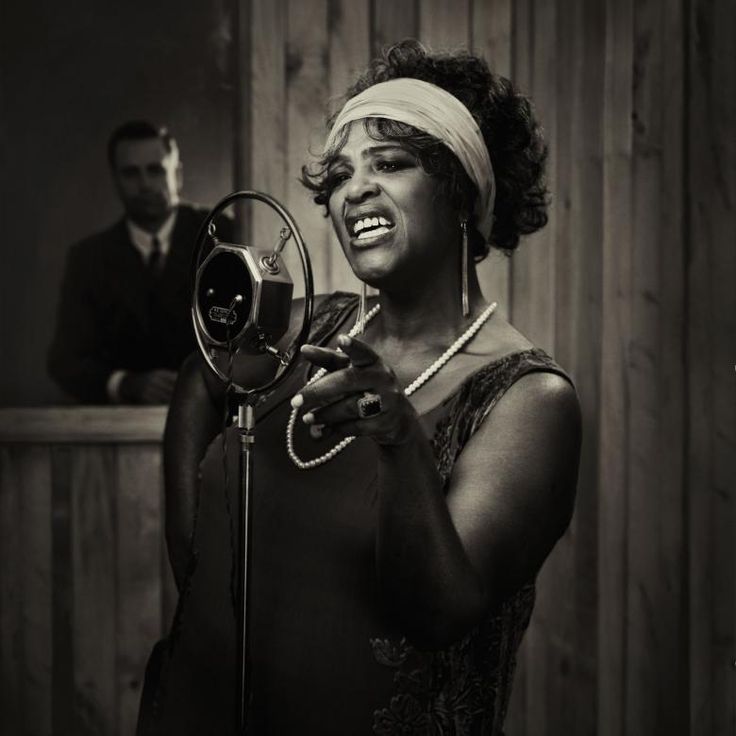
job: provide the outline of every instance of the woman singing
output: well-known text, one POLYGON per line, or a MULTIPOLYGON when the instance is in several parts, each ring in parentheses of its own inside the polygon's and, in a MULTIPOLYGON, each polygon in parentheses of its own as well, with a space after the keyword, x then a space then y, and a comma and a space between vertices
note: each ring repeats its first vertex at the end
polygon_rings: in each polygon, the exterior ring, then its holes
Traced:
MULTIPOLYGON (((575 389, 556 363, 504 320, 479 289, 475 266, 493 247, 508 251, 546 223, 545 147, 528 101, 477 57, 468 54, 434 55, 408 40, 376 59, 348 92, 344 106, 331 121, 323 156, 303 169, 303 181, 326 210, 354 274, 378 292, 374 299, 339 293, 320 298, 301 366, 258 409, 251 612, 252 693, 248 731, 255 734, 501 734, 511 688, 516 651, 532 613, 535 575, 571 518, 578 466, 580 419, 575 389)), ((158 647, 150 663, 139 728, 141 734, 231 734, 237 682, 231 498, 237 483, 237 446, 233 435, 223 464, 222 442, 209 443, 221 428, 221 400, 202 361, 192 358, 181 372, 166 436, 167 536, 182 597, 171 634, 158 647)), ((238 367, 240 381, 255 377, 258 361, 238 367)))

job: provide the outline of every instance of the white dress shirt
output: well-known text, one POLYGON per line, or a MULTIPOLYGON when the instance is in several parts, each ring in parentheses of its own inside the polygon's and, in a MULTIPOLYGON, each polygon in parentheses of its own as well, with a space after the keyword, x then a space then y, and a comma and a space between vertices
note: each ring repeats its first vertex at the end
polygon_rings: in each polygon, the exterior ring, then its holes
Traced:
POLYGON ((130 220, 126 220, 126 223, 132 244, 141 254, 145 263, 147 263, 153 249, 153 241, 156 237, 160 243, 161 253, 161 261, 163 265, 170 248, 172 231, 174 227, 176 219, 176 211, 175 209, 155 234, 150 233, 142 229, 130 220))

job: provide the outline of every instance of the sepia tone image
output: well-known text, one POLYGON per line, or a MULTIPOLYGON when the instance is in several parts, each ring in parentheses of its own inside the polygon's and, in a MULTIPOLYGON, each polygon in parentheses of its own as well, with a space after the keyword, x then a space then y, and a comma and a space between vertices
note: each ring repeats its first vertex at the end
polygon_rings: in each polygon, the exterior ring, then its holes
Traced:
POLYGON ((0 732, 5 736, 248 734, 484 734, 488 736, 736 736, 736 6, 726 0, 255 0, 41 3, 3 0, 0 10, 1 349, 0 374, 0 732))

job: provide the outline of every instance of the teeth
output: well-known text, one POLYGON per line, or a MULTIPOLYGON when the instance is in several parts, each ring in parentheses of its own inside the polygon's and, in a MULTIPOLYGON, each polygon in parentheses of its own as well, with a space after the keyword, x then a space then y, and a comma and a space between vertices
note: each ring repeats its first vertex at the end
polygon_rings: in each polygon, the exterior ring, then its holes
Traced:
POLYGON ((366 217, 356 221, 353 227, 353 231, 355 235, 359 234, 362 231, 369 228, 378 228, 379 226, 386 227, 391 227, 391 223, 384 216, 377 216, 375 217, 366 217))
POLYGON ((369 232, 362 232, 357 236, 357 240, 377 237, 384 234, 389 232, 388 228, 384 226, 381 226, 376 229, 372 230, 369 232))

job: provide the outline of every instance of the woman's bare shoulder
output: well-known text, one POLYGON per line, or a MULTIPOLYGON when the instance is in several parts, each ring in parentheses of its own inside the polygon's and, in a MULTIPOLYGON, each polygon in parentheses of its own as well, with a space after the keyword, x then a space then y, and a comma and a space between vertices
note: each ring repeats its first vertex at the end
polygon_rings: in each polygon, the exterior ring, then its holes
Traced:
MULTIPOLYGON (((551 446, 562 435, 579 436, 581 422, 579 401, 576 390, 570 381, 553 367, 549 370, 539 369, 523 373, 504 392, 500 400, 494 403, 494 409, 484 422, 484 430, 479 433, 476 443, 495 442, 499 436, 498 431, 502 426, 505 435, 516 434, 517 441, 533 436, 546 436, 551 446)), ((473 348, 488 365, 508 356, 536 349, 536 345, 506 320, 500 317, 485 329, 480 332, 473 348)))

